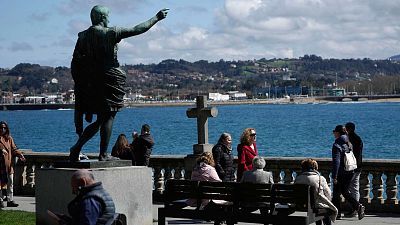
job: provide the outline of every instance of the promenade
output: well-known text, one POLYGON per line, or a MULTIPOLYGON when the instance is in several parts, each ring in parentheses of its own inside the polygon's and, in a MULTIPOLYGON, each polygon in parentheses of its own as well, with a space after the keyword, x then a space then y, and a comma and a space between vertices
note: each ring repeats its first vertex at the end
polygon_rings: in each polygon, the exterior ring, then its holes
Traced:
MULTIPOLYGON (((338 220, 335 224, 344 225, 376 225, 389 224, 400 225, 400 214, 378 213, 369 214, 366 211, 366 217, 360 221, 356 217, 352 218, 342 218, 342 220, 338 220)), ((14 199, 20 205, 16 208, 9 208, 5 207, 4 210, 19 210, 31 212, 35 212, 35 197, 29 197, 15 196, 14 199)), ((207 222, 192 220, 169 218, 168 220, 168 224, 189 224, 193 225, 202 224, 214 224, 211 222, 207 222)), ((160 205, 153 205, 153 218, 157 219, 157 208, 162 206, 160 205)), ((250 223, 239 223, 239 225, 250 225, 250 223)), ((158 224, 154 221, 154 225, 158 224)))

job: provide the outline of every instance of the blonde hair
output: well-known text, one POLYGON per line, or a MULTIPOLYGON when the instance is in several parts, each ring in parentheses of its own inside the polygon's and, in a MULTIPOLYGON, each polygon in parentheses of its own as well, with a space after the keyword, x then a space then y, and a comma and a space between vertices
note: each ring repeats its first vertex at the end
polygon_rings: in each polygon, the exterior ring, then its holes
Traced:
POLYGON ((198 158, 197 160, 197 164, 200 164, 202 162, 214 167, 215 167, 215 163, 213 157, 212 152, 203 152, 198 158))
POLYGON ((251 145, 250 141, 251 135, 252 131, 251 133, 252 130, 256 131, 255 130, 254 128, 246 128, 241 135, 240 139, 240 143, 244 145, 251 145))

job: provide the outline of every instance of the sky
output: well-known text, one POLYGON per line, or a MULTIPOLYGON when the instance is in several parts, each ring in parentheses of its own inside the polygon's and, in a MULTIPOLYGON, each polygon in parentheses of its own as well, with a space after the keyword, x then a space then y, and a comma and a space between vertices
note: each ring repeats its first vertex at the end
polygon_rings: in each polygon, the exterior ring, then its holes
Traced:
POLYGON ((0 0, 2 28, 0 32, 0 68, 11 68, 20 63, 39 64, 43 66, 65 66, 69 67, 78 32, 85 30, 90 26, 90 11, 93 6, 98 4, 106 6, 110 9, 110 26, 125 27, 132 27, 152 17, 162 8, 170 8, 167 18, 159 22, 146 33, 125 39, 119 43, 118 59, 121 64, 158 63, 166 59, 181 59, 192 62, 200 60, 216 61, 223 60, 243 60, 281 58, 296 58, 306 55, 314 54, 326 58, 361 58, 384 59, 400 53, 400 0, 199 0, 36 0, 0 0))

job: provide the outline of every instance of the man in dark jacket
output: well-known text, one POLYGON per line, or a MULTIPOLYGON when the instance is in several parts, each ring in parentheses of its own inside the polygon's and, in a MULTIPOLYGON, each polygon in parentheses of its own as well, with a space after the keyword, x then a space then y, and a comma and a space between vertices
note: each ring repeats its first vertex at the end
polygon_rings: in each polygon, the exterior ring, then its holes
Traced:
POLYGON ((345 153, 351 150, 350 144, 344 128, 342 125, 337 125, 333 131, 335 141, 332 147, 332 168, 333 190, 333 197, 332 202, 338 210, 338 214, 337 219, 340 219, 341 215, 341 209, 340 204, 341 200, 340 195, 341 195, 351 204, 352 210, 351 212, 356 211, 358 212, 358 219, 362 219, 365 215, 364 210, 366 209, 357 200, 350 195, 349 188, 350 182, 353 176, 354 172, 352 171, 346 171, 344 168, 344 157, 345 153))
POLYGON ((115 205, 110 195, 104 189, 101 182, 96 182, 93 175, 90 171, 83 169, 77 171, 72 175, 71 182, 72 192, 77 195, 68 205, 68 211, 71 216, 62 215, 58 215, 60 218, 59 224, 64 225, 103 225, 107 224, 114 219, 115 211, 115 205))
POLYGON ((149 166, 149 162, 150 156, 152 152, 152 148, 154 144, 154 140, 150 133, 150 127, 148 124, 144 124, 141 129, 141 133, 139 136, 135 131, 133 134, 133 139, 134 139, 131 145, 134 157, 136 167, 137 166, 149 166))
POLYGON ((353 152, 355 157, 357 161, 357 168, 354 172, 353 178, 351 182, 350 183, 349 189, 351 194, 355 199, 359 201, 360 197, 359 187, 360 177, 362 169, 362 160, 363 144, 362 140, 355 132, 355 124, 351 122, 347 122, 345 126, 349 140, 353 147, 353 152))

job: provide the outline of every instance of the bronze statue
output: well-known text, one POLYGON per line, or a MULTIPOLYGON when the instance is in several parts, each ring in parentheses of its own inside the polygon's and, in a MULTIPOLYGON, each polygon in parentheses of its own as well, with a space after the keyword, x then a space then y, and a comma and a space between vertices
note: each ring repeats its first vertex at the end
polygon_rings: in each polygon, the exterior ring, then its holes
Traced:
POLYGON ((117 112, 123 107, 124 88, 126 77, 125 72, 119 68, 119 64, 117 58, 117 45, 122 39, 141 34, 147 31, 159 21, 166 17, 168 9, 162 9, 152 18, 131 28, 113 27, 108 27, 109 8, 103 6, 97 5, 92 8, 90 15, 91 16, 92 26, 78 34, 78 39, 75 47, 71 64, 71 71, 75 84, 75 93, 76 97, 75 108, 75 127, 79 138, 75 145, 71 147, 69 157, 70 161, 78 161, 80 152, 83 145, 95 135, 100 129, 100 146, 99 161, 112 160, 114 158, 106 154, 112 130, 113 122, 117 112), (83 130, 83 115, 88 122, 91 122, 93 114, 97 115, 96 121, 90 124, 83 130))

